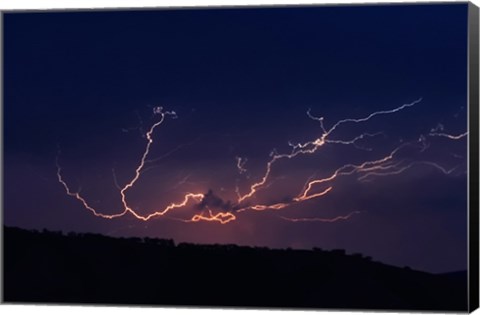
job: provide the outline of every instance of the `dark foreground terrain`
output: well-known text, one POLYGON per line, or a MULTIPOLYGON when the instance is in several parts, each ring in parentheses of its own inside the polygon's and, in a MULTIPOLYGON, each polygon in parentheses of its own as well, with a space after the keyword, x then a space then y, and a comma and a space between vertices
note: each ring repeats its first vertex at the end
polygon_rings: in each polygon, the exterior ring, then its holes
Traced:
POLYGON ((276 250, 228 245, 210 245, 174 244, 172 240, 143 239, 137 238, 121 239, 91 234, 73 234, 63 235, 59 232, 40 232, 4 227, 4 302, 120 304, 174 305, 307 308, 358 309, 448 310, 465 311, 467 306, 467 282, 466 273, 459 273, 454 276, 436 275, 378 263, 360 255, 346 255, 343 251, 301 250, 276 250))

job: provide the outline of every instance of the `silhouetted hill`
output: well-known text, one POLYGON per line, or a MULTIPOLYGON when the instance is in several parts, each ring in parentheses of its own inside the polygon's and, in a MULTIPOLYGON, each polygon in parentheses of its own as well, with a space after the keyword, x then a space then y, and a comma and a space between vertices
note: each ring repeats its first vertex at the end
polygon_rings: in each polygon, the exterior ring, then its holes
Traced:
POLYGON ((456 274, 454 278, 444 275, 437 275, 386 265, 358 255, 346 255, 344 251, 302 250, 282 250, 231 245, 210 245, 176 244, 171 240, 128 238, 114 238, 92 234, 73 234, 63 235, 59 232, 40 232, 4 227, 4 302, 11 302, 176 305, 305 308, 360 309, 445 310, 465 311, 467 307, 467 278, 456 274))

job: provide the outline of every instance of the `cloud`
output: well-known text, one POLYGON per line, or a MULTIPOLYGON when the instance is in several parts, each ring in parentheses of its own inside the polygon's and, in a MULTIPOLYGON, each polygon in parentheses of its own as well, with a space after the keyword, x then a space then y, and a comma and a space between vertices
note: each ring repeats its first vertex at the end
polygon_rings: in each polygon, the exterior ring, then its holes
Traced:
POLYGON ((223 211, 231 211, 233 210, 233 206, 231 200, 225 201, 220 197, 215 194, 212 189, 209 189, 207 193, 204 196, 202 200, 197 206, 198 210, 203 210, 207 208, 219 209, 223 211))

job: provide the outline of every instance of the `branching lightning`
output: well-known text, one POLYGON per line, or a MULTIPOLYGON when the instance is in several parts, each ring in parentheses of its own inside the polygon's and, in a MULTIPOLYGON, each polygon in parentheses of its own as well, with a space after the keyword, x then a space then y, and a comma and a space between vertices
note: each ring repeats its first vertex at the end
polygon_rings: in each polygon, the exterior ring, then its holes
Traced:
POLYGON ((402 163, 398 163, 393 171, 385 172, 379 172, 375 171, 369 172, 362 176, 357 179, 361 181, 366 181, 368 177, 379 176, 384 176, 397 175, 404 172, 409 169, 416 165, 427 165, 440 171, 444 174, 447 175, 451 174, 454 171, 459 167, 457 165, 449 170, 448 170, 436 163, 428 161, 415 161, 403 166, 398 165, 402 163))
POLYGON ((317 139, 304 143, 299 143, 295 144, 289 143, 292 149, 291 153, 283 154, 278 154, 274 149, 271 153, 271 159, 268 161, 265 173, 261 180, 250 186, 250 191, 239 198, 237 203, 240 203, 253 196, 261 188, 265 185, 270 175, 272 167, 277 161, 286 158, 291 159, 301 154, 312 154, 327 143, 333 143, 352 144, 370 134, 363 134, 349 141, 333 140, 327 139, 340 125, 347 123, 358 123, 365 122, 376 116, 396 113, 406 108, 411 107, 422 101, 421 98, 411 103, 405 104, 399 107, 389 110, 379 111, 372 113, 366 117, 357 119, 349 118, 341 120, 336 123, 328 130, 325 127, 323 117, 316 117, 311 114, 310 109, 307 112, 308 117, 319 122, 323 133, 317 139))
MULTIPOLYGON (((299 203, 326 196, 334 189, 335 180, 342 176, 356 175, 360 182, 371 180, 376 177, 383 176, 397 175, 406 171, 417 165, 423 165, 437 169, 447 176, 457 168, 447 169, 437 163, 429 161, 410 161, 396 158, 397 154, 406 147, 419 147, 421 153, 428 148, 425 137, 421 136, 418 141, 401 143, 388 154, 371 160, 367 160, 356 164, 350 163, 341 166, 325 177, 310 176, 297 194, 286 201, 271 203, 251 203, 251 199, 262 189, 267 189, 272 182, 271 176, 272 170, 278 160, 292 160, 301 155, 308 155, 316 153, 321 148, 326 145, 352 145, 359 149, 372 150, 358 145, 360 141, 380 135, 386 135, 382 131, 375 133, 363 133, 347 140, 343 139, 330 139, 331 135, 344 124, 358 124, 366 122, 377 116, 393 114, 411 107, 421 102, 421 98, 410 103, 404 104, 393 109, 374 112, 362 118, 348 118, 340 120, 327 129, 323 118, 312 115, 311 110, 307 110, 307 116, 311 119, 319 122, 321 132, 320 136, 310 141, 302 143, 295 143, 289 142, 290 152, 284 153, 278 153, 275 149, 271 151, 269 159, 266 163, 265 170, 260 179, 250 185, 247 192, 242 194, 237 184, 234 192, 238 198, 235 203, 225 203, 220 199, 221 209, 212 208, 206 204, 207 197, 210 193, 210 198, 217 198, 211 193, 187 192, 180 201, 173 202, 164 208, 145 215, 140 214, 129 205, 127 198, 127 192, 136 185, 142 174, 152 167, 152 163, 172 154, 188 144, 180 145, 159 158, 153 159, 147 159, 154 141, 153 135, 157 128, 164 123, 167 116, 176 117, 176 113, 172 111, 164 111, 162 107, 154 107, 154 114, 160 117, 145 134, 146 145, 132 178, 123 186, 119 184, 114 170, 112 170, 115 184, 120 194, 122 209, 114 214, 106 214, 94 208, 79 192, 75 192, 71 189, 63 178, 58 155, 56 160, 57 172, 57 178, 64 188, 67 195, 76 199, 88 210, 98 217, 109 219, 115 219, 129 214, 140 221, 147 221, 153 218, 166 216, 168 218, 188 223, 211 222, 226 224, 236 220, 239 213, 246 211, 266 211, 271 210, 278 211, 299 203), (187 206, 196 207, 201 211, 188 218, 179 218, 166 215, 173 211, 187 206)), ((292 217, 279 216, 280 219, 291 222, 316 222, 331 223, 349 219, 360 212, 354 211, 346 215, 331 218, 311 217, 296 218, 292 217)), ((437 128, 430 130, 429 136, 445 137, 454 140, 459 140, 469 134, 451 135, 443 132, 443 126, 439 124, 437 128)), ((235 157, 237 170, 240 175, 247 173, 245 166, 247 157, 235 157)), ((187 181, 188 175, 183 181, 187 181)))
POLYGON ((358 145, 357 142, 367 137, 373 137, 385 134, 382 132, 378 132, 376 133, 364 133, 350 140, 327 140, 325 141, 326 143, 335 144, 354 145, 355 148, 368 151, 370 151, 373 149, 363 147, 358 145))
POLYGON ((247 172, 247 168, 246 170, 245 167, 244 167, 247 161, 246 157, 245 159, 237 156, 236 159, 237 163, 237 167, 239 174, 242 174, 247 172))
POLYGON ((151 146, 153 143, 153 138, 152 136, 156 128, 164 122, 166 116, 176 116, 176 112, 163 111, 163 107, 156 107, 154 110, 154 114, 160 115, 160 120, 152 125, 146 134, 147 144, 142 156, 139 164, 135 170, 135 175, 127 184, 122 187, 120 187, 114 175, 115 182, 120 191, 121 199, 123 206, 123 210, 116 214, 109 215, 101 213, 87 203, 87 201, 77 192, 72 192, 68 185, 63 179, 61 172, 62 170, 58 162, 58 155, 56 160, 57 170, 57 177, 59 181, 64 187, 68 195, 74 197, 82 203, 84 207, 92 212, 96 216, 108 219, 111 219, 123 216, 129 213, 139 220, 147 221, 153 218, 153 217, 162 216, 174 209, 185 207, 191 200, 198 202, 200 202, 204 195, 200 193, 186 193, 181 203, 172 203, 163 209, 152 213, 146 216, 141 215, 130 207, 127 202, 126 191, 133 187, 140 177, 141 172, 144 167, 146 159, 150 151, 151 146))

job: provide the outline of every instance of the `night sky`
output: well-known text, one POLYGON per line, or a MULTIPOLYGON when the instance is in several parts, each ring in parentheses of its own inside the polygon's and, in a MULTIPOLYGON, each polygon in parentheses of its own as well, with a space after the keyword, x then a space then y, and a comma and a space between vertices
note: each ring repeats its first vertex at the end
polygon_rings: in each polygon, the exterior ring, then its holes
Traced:
POLYGON ((198 243, 224 243, 287 248, 345 248, 349 253, 360 252, 382 262, 434 272, 465 270, 467 266, 467 9, 467 4, 443 5, 341 6, 330 7, 135 11, 6 13, 4 17, 4 224, 26 228, 99 233, 115 236, 151 236, 198 243), (57 178, 57 158, 63 180, 102 214, 122 213, 123 209, 119 188, 131 181, 146 149, 148 129, 162 118, 157 107, 173 112, 153 131, 151 148, 136 183, 125 194, 131 209, 144 216, 181 201, 187 192, 205 194, 203 201, 192 200, 185 206, 143 222, 129 213, 111 220, 96 216, 66 191, 57 178), (308 180, 327 178, 345 164, 357 165, 381 159, 402 147, 377 170, 356 171, 315 186, 315 194, 332 187, 325 195, 294 203, 308 180), (316 152, 275 160, 265 184, 250 198, 237 205, 236 186, 241 196, 264 177, 268 163, 274 155, 294 152, 289 144, 305 144, 316 152), (327 138, 331 141, 316 147, 312 143, 323 135, 321 123, 306 114, 322 118, 326 131, 344 118, 361 119, 379 111, 387 111, 420 101, 393 113, 375 115, 366 121, 341 123, 327 138), (209 216, 208 209, 215 215, 220 212, 236 216, 231 222, 183 222, 197 215, 209 216), (282 209, 253 210, 254 205, 290 204, 282 209), (363 136, 351 144, 337 143, 363 136), (245 171, 237 168, 238 157, 245 171))

